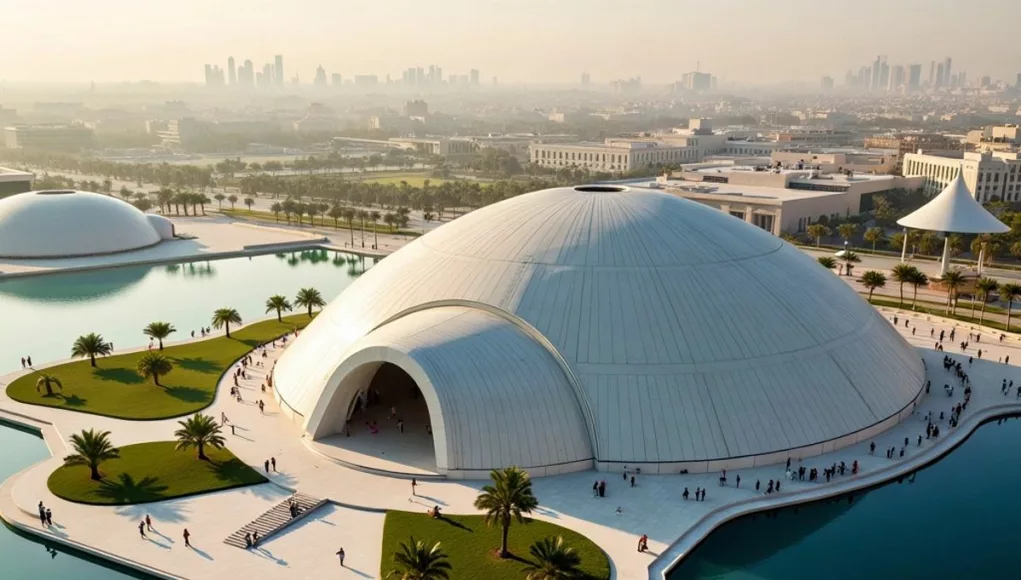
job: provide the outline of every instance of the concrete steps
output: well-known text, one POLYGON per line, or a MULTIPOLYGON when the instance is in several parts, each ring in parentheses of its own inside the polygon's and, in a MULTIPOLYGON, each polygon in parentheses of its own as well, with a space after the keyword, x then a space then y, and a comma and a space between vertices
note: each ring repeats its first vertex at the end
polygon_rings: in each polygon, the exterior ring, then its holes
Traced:
POLYGON ((259 542, 262 543, 291 525, 303 519, 313 512, 327 503, 327 499, 320 499, 300 493, 296 493, 288 498, 229 536, 224 542, 230 546, 246 549, 245 538, 246 533, 251 534, 257 531, 259 535, 259 542), (288 507, 292 501, 296 502, 300 509, 299 515, 292 518, 288 507))

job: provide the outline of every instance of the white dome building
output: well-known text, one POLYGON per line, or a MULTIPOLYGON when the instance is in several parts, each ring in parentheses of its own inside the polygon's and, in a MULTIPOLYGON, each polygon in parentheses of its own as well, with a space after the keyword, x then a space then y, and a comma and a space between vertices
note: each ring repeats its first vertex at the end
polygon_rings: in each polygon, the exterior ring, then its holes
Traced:
POLYGON ((362 422, 353 416, 366 389, 387 390, 374 376, 384 367, 398 366, 421 390, 432 429, 436 472, 452 477, 485 477, 489 469, 518 464, 537 476, 591 468, 610 470, 639 467, 645 472, 714 471, 815 455, 866 439, 910 414, 924 384, 924 365, 914 348, 844 282, 796 248, 758 228, 712 208, 652 190, 602 185, 537 191, 482 208, 433 231, 386 258, 354 282, 304 330, 275 366, 274 389, 285 410, 316 440, 341 432, 349 419, 357 434, 362 422))
POLYGON ((44 190, 24 193, 0 199, 0 257, 17 259, 36 258, 61 258, 87 256, 122 252, 148 247, 174 236, 173 223, 160 216, 146 214, 129 203, 101 194, 70 190, 44 190))

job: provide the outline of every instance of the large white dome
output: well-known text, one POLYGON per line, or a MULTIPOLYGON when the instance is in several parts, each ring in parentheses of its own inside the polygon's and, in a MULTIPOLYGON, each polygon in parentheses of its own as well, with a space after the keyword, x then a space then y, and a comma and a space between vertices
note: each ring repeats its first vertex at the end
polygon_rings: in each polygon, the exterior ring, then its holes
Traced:
POLYGON ((320 314, 280 359, 274 375, 278 397, 300 416, 311 437, 327 436, 342 426, 362 366, 376 360, 401 366, 423 389, 433 424, 438 471, 465 476, 513 463, 547 473, 596 466, 605 469, 642 467, 645 471, 712 470, 813 455, 862 440, 909 414, 924 382, 923 363, 914 349, 842 280, 791 245, 754 226, 711 208, 654 190, 595 186, 537 191, 479 209, 416 240, 367 271, 320 314))
POLYGON ((131 204, 106 195, 72 190, 48 190, 24 193, 0 199, 0 258, 51 258, 84 256, 119 252, 143 248, 160 242, 162 238, 145 214, 131 204))

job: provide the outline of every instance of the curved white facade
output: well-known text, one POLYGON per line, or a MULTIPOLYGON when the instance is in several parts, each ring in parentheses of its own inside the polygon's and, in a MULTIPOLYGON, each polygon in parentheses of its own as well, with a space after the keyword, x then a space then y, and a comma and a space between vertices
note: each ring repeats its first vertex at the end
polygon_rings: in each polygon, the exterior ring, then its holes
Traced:
MULTIPOLYGON (((501 335, 473 330, 439 331, 430 339, 429 354, 448 361, 427 378, 437 397, 451 396, 474 408, 510 412, 520 400, 535 397, 536 380, 528 373, 559 371, 569 389, 550 379, 542 388, 555 389, 558 408, 567 392, 582 423, 537 414, 527 427, 550 446, 565 438, 587 437, 592 458, 600 468, 640 467, 648 471, 700 470, 810 455, 854 442, 857 435, 884 428, 910 409, 924 382, 924 368, 916 351, 843 281, 792 246, 751 225, 709 207, 651 190, 595 187, 551 189, 520 196, 471 213, 420 238, 372 267, 322 312, 278 361, 274 382, 279 398, 298 414, 313 437, 336 429, 336 396, 352 369, 348 359, 358 354, 366 362, 363 340, 398 351, 419 332, 407 319, 433 309, 458 308, 500 318, 518 331, 501 335), (507 357, 496 372, 497 360, 465 355, 466 344, 478 340, 507 357), (524 336, 537 346, 529 356, 512 356, 524 336)), ((442 450, 437 436, 437 462, 450 473, 504 466, 508 458, 484 431, 464 429, 457 444, 480 449, 481 457, 470 464, 442 450)), ((463 413, 454 419, 432 403, 429 415, 444 414, 445 435, 468 419, 463 413)), ((564 457, 553 447, 538 456, 545 465, 560 464, 564 457)), ((422 376, 395 361, 425 390, 422 376)), ((586 453, 582 448, 566 462, 573 465, 586 453)))
POLYGON ((0 258, 60 258, 114 253, 142 248, 159 243, 164 237, 152 224, 145 214, 129 203, 106 195, 72 190, 54 190, 29 192, 0 199, 0 258))

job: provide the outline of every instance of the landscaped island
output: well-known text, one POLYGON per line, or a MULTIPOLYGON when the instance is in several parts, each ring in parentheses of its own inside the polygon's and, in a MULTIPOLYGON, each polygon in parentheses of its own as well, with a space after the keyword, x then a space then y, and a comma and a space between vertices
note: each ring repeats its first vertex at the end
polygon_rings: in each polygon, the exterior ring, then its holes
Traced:
POLYGON ((152 353, 146 350, 96 359, 95 367, 87 357, 82 360, 47 368, 44 373, 30 373, 18 378, 7 387, 7 395, 22 403, 55 407, 124 419, 141 420, 165 419, 194 413, 212 403, 220 377, 232 364, 259 344, 273 340, 308 323, 311 317, 303 313, 249 325, 224 336, 167 347, 159 353, 172 364, 172 373, 158 377, 160 387, 138 373, 139 361, 152 353), (37 384, 44 374, 54 380, 41 390, 37 384))

